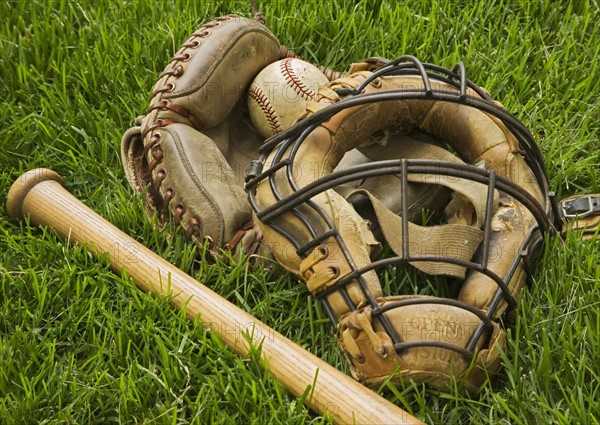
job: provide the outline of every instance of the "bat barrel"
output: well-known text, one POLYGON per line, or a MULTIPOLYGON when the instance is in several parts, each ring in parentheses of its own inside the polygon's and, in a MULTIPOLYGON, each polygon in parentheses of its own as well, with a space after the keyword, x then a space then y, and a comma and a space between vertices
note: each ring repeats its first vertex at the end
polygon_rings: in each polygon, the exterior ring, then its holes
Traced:
POLYGON ((21 219, 28 215, 31 224, 50 227, 65 240, 86 245, 89 251, 96 255, 108 253, 112 269, 118 273, 125 271, 142 291, 170 297, 172 306, 178 309, 185 307, 187 316, 194 321, 200 314, 201 323, 219 336, 230 349, 242 356, 248 355, 250 350, 249 335, 253 343, 262 344, 261 353, 268 363, 270 372, 297 398, 301 397, 309 386, 313 397, 306 397, 304 401, 315 413, 328 415, 337 423, 361 423, 410 424, 422 422, 307 351, 197 281, 118 229, 82 203, 64 188, 62 179, 56 172, 46 169, 35 169, 25 173, 14 182, 7 196, 7 212, 12 219, 21 219))

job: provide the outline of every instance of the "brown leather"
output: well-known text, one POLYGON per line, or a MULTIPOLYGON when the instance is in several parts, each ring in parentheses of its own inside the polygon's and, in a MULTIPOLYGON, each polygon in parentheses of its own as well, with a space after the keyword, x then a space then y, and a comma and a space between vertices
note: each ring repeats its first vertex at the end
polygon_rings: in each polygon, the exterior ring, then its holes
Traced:
MULTIPOLYGON (((420 142, 437 146, 437 141, 423 132, 412 132, 411 134, 395 136, 387 135, 374 145, 350 151, 342 159, 335 170, 347 169, 353 166, 381 160, 409 158, 408 151, 405 147, 420 142)), ((338 186, 334 189, 344 196, 363 217, 368 213, 360 210, 363 200, 359 193, 365 190, 378 199, 391 211, 397 214, 401 213, 401 205, 402 193, 400 183, 402 178, 398 175, 383 175, 360 181, 355 181, 338 186)), ((432 213, 442 210, 448 202, 451 192, 443 186, 431 184, 421 184, 417 182, 409 182, 408 200, 409 204, 408 214, 410 222, 420 222, 424 210, 432 213)))
MULTIPOLYGON (((464 161, 490 169, 518 184, 544 205, 542 192, 524 158, 515 137, 501 121, 486 112, 464 105, 432 100, 389 100, 345 108, 314 129, 299 147, 293 163, 297 186, 302 187, 332 172, 346 152, 378 145, 380 139, 372 136, 384 130, 399 135, 421 130, 453 148, 464 161)), ((399 356, 393 350, 382 357, 375 350, 374 341, 380 346, 389 346, 390 340, 378 321, 372 324, 373 330, 366 333, 353 322, 357 313, 367 301, 357 281, 352 281, 346 287, 358 310, 347 303, 338 291, 331 292, 327 299, 339 319, 340 343, 351 359, 352 369, 356 377, 366 383, 377 384, 397 370, 401 380, 426 381, 437 388, 444 388, 454 378, 462 381, 466 389, 478 388, 487 375, 495 372, 500 364, 499 351, 505 347, 504 334, 496 324, 477 341, 477 352, 474 364, 453 352, 442 348, 409 348, 399 356), (359 352, 359 361, 351 357, 359 352)), ((302 260, 279 229, 284 231, 302 246, 312 240, 299 218, 290 212, 276 218, 277 230, 259 221, 265 240, 272 246, 274 255, 285 268, 303 277, 315 293, 333 286, 350 268, 340 246, 332 237, 321 244, 328 247, 327 264, 312 253, 302 260), (331 265, 336 265, 341 272, 336 275, 331 273, 331 265), (310 273, 306 273, 306 264, 310 264, 310 273)), ((519 247, 535 220, 527 209, 510 197, 501 194, 491 225, 491 244, 495 249, 487 264, 488 268, 503 279, 514 261, 518 261, 508 290, 514 295, 525 285, 526 275, 522 262, 518 259, 519 247)), ((327 211, 327 220, 304 204, 298 210, 315 226, 317 234, 327 228, 326 221, 334 223, 356 270, 371 264, 371 254, 378 246, 367 223, 345 199, 331 189, 313 196, 310 201, 327 211)), ((385 313, 394 329, 409 342, 413 336, 405 330, 411 323, 426 330, 432 324, 439 323, 446 329, 463 329, 470 324, 479 324, 481 320, 465 308, 439 305, 434 302, 393 309, 385 313)), ((470 271, 463 284, 458 300, 485 312, 498 291, 498 284, 481 273, 470 271)), ((345 98, 334 89, 357 87, 371 75, 369 64, 353 67, 360 71, 335 81, 320 91, 315 101, 308 105, 304 118, 345 98)), ((390 76, 376 79, 365 88, 365 93, 376 93, 383 90, 408 88, 423 89, 422 78, 410 76, 390 76)), ((400 297, 383 298, 380 283, 374 271, 363 274, 365 289, 383 305, 400 297)), ((269 180, 263 180, 257 184, 256 200, 260 210, 276 202, 269 180)), ((288 182, 284 168, 274 173, 274 185, 284 199, 294 191, 288 182)), ((458 345, 465 344, 466 331, 462 334, 441 333, 435 337, 458 345)), ((457 92, 455 87, 431 78, 432 90, 457 92)), ((508 306, 503 298, 492 320, 496 319, 508 306)), ((462 217, 464 224, 477 226, 480 221, 462 217)), ((456 200, 452 211, 461 211, 461 200, 456 200)), ((274 150, 264 163, 269 165, 274 155, 282 153, 274 150)), ((477 93, 467 89, 467 96, 479 98, 477 93)))
POLYGON ((562 199, 559 206, 563 220, 563 226, 562 233, 565 234, 568 232, 580 232, 582 239, 600 241, 600 227, 600 194, 592 194, 588 195, 575 195, 562 199))
MULTIPOLYGON (((499 349, 504 349, 505 335, 496 322, 491 331, 483 332, 476 344, 478 351, 473 364, 459 353, 443 348, 428 346, 412 347, 399 354, 391 348, 391 341, 378 320, 373 323, 370 313, 370 306, 354 311, 345 317, 340 327, 340 332, 352 328, 354 338, 364 358, 355 358, 349 356, 351 371, 355 378, 371 386, 379 385, 393 374, 395 379, 404 381, 407 385, 412 381, 426 382, 433 387, 444 390, 451 380, 455 379, 458 385, 468 391, 475 391, 485 382, 487 373, 493 373, 500 365, 499 349), (373 329, 380 337, 386 339, 387 345, 385 353, 379 356, 373 349, 372 344, 365 332, 355 319, 358 314, 366 314, 373 329)), ((477 316, 465 310, 454 306, 435 304, 435 298, 431 297, 431 304, 409 305, 392 309, 384 314, 404 343, 423 342, 448 343, 464 347, 481 321, 477 316)), ((395 302, 423 296, 406 295, 389 297, 379 300, 379 307, 386 307, 395 302)), ((344 351, 348 351, 342 338, 339 344, 344 351)))
POLYGON ((183 44, 156 83, 148 112, 139 125, 125 133, 122 143, 122 158, 127 177, 134 190, 139 193, 148 189, 148 209, 150 213, 158 211, 160 223, 172 218, 181 225, 185 234, 199 245, 208 240, 210 247, 224 247, 252 216, 243 187, 245 171, 250 161, 258 156, 258 150, 263 140, 246 118, 245 105, 246 90, 258 72, 268 64, 279 59, 280 44, 267 28, 255 20, 229 15, 201 25, 183 44))
MULTIPOLYGON (((321 176, 331 173, 346 152, 373 142, 371 135, 382 129, 392 129, 403 134, 416 129, 423 130, 456 149, 466 161, 473 163, 483 161, 487 167, 516 182, 542 202, 541 190, 537 186, 530 170, 520 153, 516 140, 504 125, 495 118, 481 111, 462 105, 424 100, 408 100, 371 103, 343 110, 309 134, 299 149, 293 168, 304 171, 297 174, 299 186, 307 185, 321 176)), ((506 204, 493 216, 492 244, 498 248, 498 256, 493 258, 489 265, 491 270, 501 276, 505 273, 509 264, 514 259, 518 244, 524 240, 524 231, 533 225, 533 217, 525 208, 507 199, 506 204)), ((497 289, 495 282, 479 273, 473 273, 467 279, 461 293, 461 300, 483 309, 487 308, 497 289)), ((402 76, 382 78, 380 87, 367 86, 366 93, 370 93, 398 87, 423 87, 419 77, 402 76)), ((352 224, 338 218, 334 209, 331 216, 350 240, 357 235, 356 229, 362 227, 360 217, 352 224)), ((369 264, 370 244, 365 244, 363 239, 347 246, 356 247, 358 257, 354 257, 359 265, 369 264)), ((339 100, 339 96, 331 90, 309 106, 309 113, 319 110, 339 100)), ((257 199, 260 206, 267 206, 275 202, 267 182, 261 182, 257 189, 257 199)), ((369 74, 366 70, 340 80, 340 87, 357 87, 369 74)), ((287 245, 286 239, 271 229, 263 228, 266 240, 281 246, 287 245)), ((511 289, 516 293, 523 285, 525 276, 519 264, 515 278, 511 282, 511 289)), ((298 273, 299 260, 288 255, 279 262, 289 269, 298 273)), ((289 217, 282 225, 295 235, 302 226, 293 217, 289 217)), ((319 204, 331 208, 327 195, 321 194, 312 199, 319 204)), ((286 188, 287 180, 283 172, 277 172, 277 188, 286 188)), ((451 86, 432 80, 432 87, 439 90, 456 90, 451 86)), ((380 285, 375 279, 368 279, 369 287, 376 288, 380 285)), ((341 263, 347 262, 338 250, 336 259, 341 263)), ((293 192, 290 186, 284 196, 293 192)), ((499 314, 507 307, 504 302, 499 314)), ((468 92, 469 96, 478 96, 473 92, 468 92)), ((300 242, 303 235, 298 235, 300 242)))
POLYGON ((578 218, 566 221, 563 227, 563 232, 581 232, 582 239, 587 240, 600 240, 598 236, 600 233, 600 215, 593 216, 582 218, 578 218))
MULTIPOLYGON (((268 64, 279 59, 279 43, 272 33, 263 25, 254 20, 232 15, 229 15, 204 24, 192 34, 175 56, 188 55, 190 59, 171 62, 166 69, 173 69, 180 65, 182 70, 179 76, 165 75, 156 82, 153 92, 172 85, 173 89, 156 96, 151 103, 156 103, 161 100, 168 100, 190 112, 201 126, 198 131, 215 127, 223 122, 240 99, 245 98, 246 90, 257 73, 268 64)), ((146 116, 142 128, 160 118, 191 124, 180 116, 169 110, 164 111, 156 110, 146 116)))

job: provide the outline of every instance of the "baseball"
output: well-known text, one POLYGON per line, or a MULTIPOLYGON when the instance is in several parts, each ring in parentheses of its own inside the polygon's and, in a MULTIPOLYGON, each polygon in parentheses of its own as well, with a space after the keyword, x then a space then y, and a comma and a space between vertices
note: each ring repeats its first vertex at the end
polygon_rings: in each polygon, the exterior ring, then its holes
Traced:
POLYGON ((248 107, 251 120, 258 131, 265 138, 272 136, 290 127, 305 110, 307 103, 314 98, 319 88, 328 82, 327 77, 315 66, 305 61, 294 58, 287 58, 273 63, 264 68, 255 78, 248 91, 248 107))

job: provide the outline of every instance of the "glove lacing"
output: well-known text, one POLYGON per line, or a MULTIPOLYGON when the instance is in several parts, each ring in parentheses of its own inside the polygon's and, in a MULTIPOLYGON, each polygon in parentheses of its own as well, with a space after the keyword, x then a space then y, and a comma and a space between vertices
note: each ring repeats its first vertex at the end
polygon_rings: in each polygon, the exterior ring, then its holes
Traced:
POLYGON ((300 264, 300 273, 302 277, 306 282, 308 290, 313 294, 328 286, 332 285, 339 276, 340 272, 337 266, 332 265, 322 268, 315 269, 315 266, 324 261, 329 255, 329 251, 327 247, 322 245, 313 250, 300 264))
POLYGON ((365 357, 355 340, 354 336, 352 334, 352 330, 362 330, 366 335, 372 345, 375 352, 382 358, 387 357, 387 352, 384 341, 382 339, 373 329, 371 320, 366 312, 359 312, 354 316, 354 320, 349 320, 347 326, 344 327, 341 332, 341 339, 346 350, 350 356, 360 363, 360 362, 364 361, 365 357))
MULTIPOLYGON (((315 268, 318 264, 323 262, 329 255, 329 251, 326 246, 322 245, 313 250, 300 264, 300 274, 305 281, 310 292, 314 294, 324 288, 333 285, 337 280, 340 274, 339 267, 332 265, 315 268)), ((350 319, 341 331, 341 337, 343 344, 350 355, 359 362, 363 362, 365 358, 354 338, 352 330, 363 330, 372 345, 374 350, 379 356, 383 358, 387 356, 386 348, 383 340, 374 330, 372 326, 370 315, 363 311, 353 311, 350 319)))

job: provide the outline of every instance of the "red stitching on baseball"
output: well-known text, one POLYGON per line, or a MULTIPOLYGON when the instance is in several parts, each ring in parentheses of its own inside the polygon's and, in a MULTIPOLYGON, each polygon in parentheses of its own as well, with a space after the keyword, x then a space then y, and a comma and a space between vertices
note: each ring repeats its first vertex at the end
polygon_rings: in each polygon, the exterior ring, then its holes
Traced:
POLYGON ((259 106, 265 115, 271 129, 274 133, 278 133, 284 130, 282 128, 276 113, 268 99, 266 95, 261 89, 261 88, 254 84, 252 84, 249 89, 249 95, 259 106))
POLYGON ((287 83, 291 85, 295 92, 309 100, 310 100, 317 94, 313 91, 301 81, 292 68, 290 62, 295 58, 287 58, 280 63, 280 70, 284 77, 287 83))

